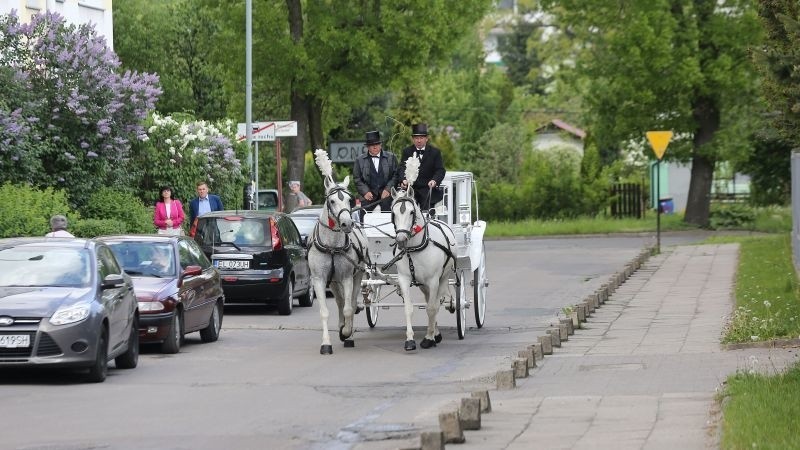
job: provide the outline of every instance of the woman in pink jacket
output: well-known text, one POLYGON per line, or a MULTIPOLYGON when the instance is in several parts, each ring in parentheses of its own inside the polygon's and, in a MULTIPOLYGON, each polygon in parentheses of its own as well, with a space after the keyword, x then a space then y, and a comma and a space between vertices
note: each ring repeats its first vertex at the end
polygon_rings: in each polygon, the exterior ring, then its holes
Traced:
POLYGON ((182 224, 184 220, 184 213, 182 205, 180 201, 172 198, 172 190, 168 185, 160 188, 159 200, 156 202, 154 216, 154 225, 156 226, 158 234, 178 235, 182 234, 182 224))

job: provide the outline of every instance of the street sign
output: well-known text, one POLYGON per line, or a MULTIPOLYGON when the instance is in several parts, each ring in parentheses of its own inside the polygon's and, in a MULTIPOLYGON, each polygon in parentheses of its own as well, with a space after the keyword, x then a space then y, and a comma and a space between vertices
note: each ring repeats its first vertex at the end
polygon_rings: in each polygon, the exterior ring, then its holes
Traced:
MULTIPOLYGON (((276 137, 292 137, 297 136, 297 121, 272 121, 270 122, 255 122, 251 123, 252 129, 252 141, 274 141, 276 137)), ((246 139, 246 123, 239 123, 237 127, 237 141, 241 142, 246 139)))
POLYGON ((646 136, 656 156, 659 161, 661 160, 673 135, 673 131, 646 131, 646 136))
POLYGON ((341 142, 331 142, 329 145, 329 152, 331 161, 335 163, 353 163, 358 156, 367 152, 367 150, 364 141, 343 141, 341 142))

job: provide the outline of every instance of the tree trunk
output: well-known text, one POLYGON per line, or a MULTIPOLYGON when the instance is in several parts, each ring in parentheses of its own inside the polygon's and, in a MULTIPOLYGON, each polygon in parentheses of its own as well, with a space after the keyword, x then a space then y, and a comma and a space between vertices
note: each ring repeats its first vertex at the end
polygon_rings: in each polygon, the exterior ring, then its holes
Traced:
POLYGON ((703 146, 711 141, 720 125, 720 113, 715 101, 711 97, 699 96, 694 104, 693 115, 698 126, 693 139, 693 154, 690 183, 684 221, 688 223, 703 227, 707 227, 709 223, 710 209, 710 197, 716 158, 704 150, 703 146))
MULTIPOLYGON (((288 165, 287 172, 288 180, 303 180, 304 160, 304 155, 307 148, 309 124, 308 120, 310 107, 308 99, 299 88, 296 80, 292 80, 290 97, 291 101, 291 120, 296 121, 298 134, 292 141, 287 158, 288 165)), ((303 33, 302 0, 286 0, 289 14, 288 15, 290 33, 293 43, 298 46, 302 46, 303 33)))

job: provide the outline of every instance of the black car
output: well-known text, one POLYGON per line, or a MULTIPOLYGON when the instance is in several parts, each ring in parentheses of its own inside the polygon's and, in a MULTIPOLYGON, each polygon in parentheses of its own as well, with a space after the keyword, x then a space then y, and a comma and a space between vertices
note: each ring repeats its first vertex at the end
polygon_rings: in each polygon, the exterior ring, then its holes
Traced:
POLYGON ((109 247, 102 243, 91 239, 53 238, 17 238, 0 240, 0 367, 16 366, 44 368, 49 367, 88 368, 87 381, 102 382, 106 379, 108 360, 115 359, 117 368, 135 368, 138 361, 138 325, 139 313, 131 279, 122 269, 109 247))
POLYGON ((132 279, 140 310, 139 331, 140 343, 159 343, 163 353, 178 353, 185 334, 199 332, 202 342, 213 342, 217 340, 222 326, 224 299, 219 272, 215 269, 196 243, 188 237, 156 235, 124 235, 102 237, 97 240, 107 243, 132 279))
POLYGON ((275 304, 280 315, 291 315, 294 298, 299 298, 299 306, 311 306, 313 299, 310 295, 310 275, 307 260, 307 251, 295 225, 288 215, 276 212, 231 210, 211 212, 199 217, 194 238, 221 274, 226 304, 257 303, 275 304))

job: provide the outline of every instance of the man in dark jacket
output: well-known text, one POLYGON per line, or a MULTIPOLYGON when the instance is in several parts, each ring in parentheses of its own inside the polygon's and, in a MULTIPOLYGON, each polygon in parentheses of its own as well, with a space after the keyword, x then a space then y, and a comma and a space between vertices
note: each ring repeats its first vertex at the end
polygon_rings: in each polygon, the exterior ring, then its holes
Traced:
POLYGON ((443 194, 439 186, 445 177, 445 170, 440 149, 428 144, 428 128, 426 123, 412 124, 412 135, 413 145, 406 147, 402 152, 400 173, 399 177, 403 188, 407 188, 408 182, 405 177, 405 162, 416 153, 420 160, 419 175, 412 186, 415 198, 422 209, 426 211, 442 200, 443 194))
POLYGON ((357 157, 354 164, 353 177, 358 194, 363 206, 367 207, 371 204, 379 202, 381 211, 390 211, 392 200, 390 190, 398 184, 398 162, 394 153, 382 150, 382 143, 379 131, 368 131, 366 137, 367 153, 357 157))
POLYGON ((223 210, 223 205, 221 199, 217 196, 209 193, 208 185, 204 182, 198 182, 196 188, 198 196, 189 202, 190 217, 189 220, 190 226, 194 226, 194 222, 197 217, 209 212, 223 210))

